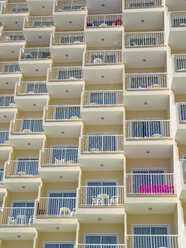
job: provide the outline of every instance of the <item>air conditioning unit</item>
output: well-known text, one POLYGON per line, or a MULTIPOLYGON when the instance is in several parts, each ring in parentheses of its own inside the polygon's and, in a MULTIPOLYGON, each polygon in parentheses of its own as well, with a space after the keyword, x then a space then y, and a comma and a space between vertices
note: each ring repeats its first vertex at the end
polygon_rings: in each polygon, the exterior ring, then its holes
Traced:
POLYGON ((105 23, 103 23, 98 26, 100 27, 105 27, 109 26, 105 23))
POLYGON ((33 131, 29 129, 25 129, 24 128, 23 133, 29 133, 33 131))
POLYGON ((101 58, 95 58, 93 62, 95 64, 102 64, 103 62, 101 58))
POLYGON ((99 152, 99 149, 97 148, 91 148, 90 151, 93 152, 99 152))
POLYGON ((69 77, 69 80, 76 80, 76 78, 74 77, 69 77))
POLYGON ((78 120, 80 118, 77 116, 72 116, 70 119, 74 120, 78 120))
POLYGON ((78 41, 74 41, 73 44, 80 44, 82 42, 78 41))
POLYGON ((28 91, 27 94, 36 94, 32 91, 28 91))
POLYGON ((17 175, 21 176, 25 176, 27 174, 25 172, 19 171, 21 172, 17 172, 17 175))
POLYGON ((64 164, 64 158, 63 160, 57 159, 55 157, 55 164, 64 164))

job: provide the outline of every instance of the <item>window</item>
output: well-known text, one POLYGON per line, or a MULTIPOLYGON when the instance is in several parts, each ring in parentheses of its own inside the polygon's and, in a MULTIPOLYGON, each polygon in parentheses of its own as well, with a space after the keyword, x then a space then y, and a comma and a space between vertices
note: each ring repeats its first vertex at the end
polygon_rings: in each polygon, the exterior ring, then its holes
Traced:
POLYGON ((80 107, 76 106, 59 106, 61 107, 57 107, 55 108, 54 119, 60 119, 62 120, 69 119, 73 116, 75 116, 79 118, 80 118, 80 107))
POLYGON ((86 234, 85 236, 85 240, 86 248, 98 248, 98 244, 100 248, 115 248, 118 243, 118 235, 110 234, 86 234), (113 247, 112 245, 113 243, 113 247))
POLYGON ((83 4, 73 4, 75 5, 70 4, 66 4, 62 6, 62 10, 66 11, 77 10, 85 8, 85 5, 83 4))
POLYGON ((13 217, 17 224, 20 225, 30 224, 30 221, 32 217, 33 219, 34 211, 34 202, 30 201, 21 201, 17 202, 13 202, 12 204, 11 217, 13 217))
POLYGON ((179 107, 179 115, 180 121, 186 121, 186 104, 180 104, 179 107))
POLYGON ((20 72, 20 69, 18 64, 6 64, 8 65, 4 65, 3 72, 5 73, 20 72))
POLYGON ((114 105, 118 103, 118 93, 116 92, 90 92, 89 95, 89 104, 94 103, 98 104, 99 105, 114 105))
POLYGON ((11 9, 11 12, 14 13, 21 13, 28 12, 28 8, 26 7, 15 7, 11 9))
POLYGON ((185 26, 186 24, 186 16, 181 16, 177 17, 174 17, 172 22, 172 26, 176 27, 183 26, 181 25, 185 26))
POLYGON ((167 180, 166 181, 165 169, 161 170, 155 169, 154 170, 148 169, 144 169, 142 170, 133 170, 132 181, 132 193, 137 194, 141 193, 140 191, 140 187, 144 186, 142 185, 148 186, 165 185, 167 180))
POLYGON ((137 46, 153 46, 158 45, 158 39, 155 37, 131 37, 133 38, 129 37, 128 43, 130 47, 137 46))
POLYGON ((133 229, 134 235, 140 235, 138 236, 134 236, 134 243, 133 247, 144 248, 153 248, 166 247, 170 248, 171 247, 169 237, 166 237, 167 234, 168 236, 168 227, 166 226, 134 226, 133 229))
POLYGON ((13 41, 18 41, 25 40, 24 35, 19 34, 21 35, 12 34, 14 35, 8 35, 8 40, 13 41))
POLYGON ((37 119, 24 119, 23 121, 22 119, 22 124, 21 131, 23 132, 25 130, 31 130, 33 132, 43 132, 42 121, 43 120, 37 119))
POLYGON ((5 167, 0 166, 0 182, 3 180, 4 168, 5 167))
POLYGON ((0 131, 0 144, 4 144, 6 140, 7 142, 9 138, 9 132, 7 131, 0 131))
POLYGON ((37 20, 33 22, 33 26, 36 27, 51 26, 55 25, 54 24, 54 22, 52 21, 48 21, 50 20, 46 21, 48 20, 37 20))
POLYGON ((147 0, 148 1, 129 1, 128 6, 130 8, 139 8, 148 7, 152 7, 157 5, 155 1, 151 1, 147 0))
POLYGON ((10 104, 14 104, 15 103, 14 100, 14 96, 0 96, 0 106, 5 107, 5 106, 9 106, 10 104))
POLYGON ((29 53, 25 53, 24 55, 24 59, 45 59, 51 55, 50 52, 51 51, 39 51, 35 50, 37 51, 32 51, 29 53))
POLYGON ((118 62, 118 58, 117 54, 109 53, 104 54, 103 52, 103 54, 99 53, 100 54, 91 54, 90 57, 90 64, 94 64, 96 59, 101 59, 102 61, 102 63, 116 63, 118 62))
POLYGON ((50 241, 52 242, 46 242, 48 243, 44 244, 44 248, 73 248, 74 247, 74 243, 68 242, 56 242, 50 241))
POLYGON ((82 35, 72 35, 68 34, 70 35, 64 35, 60 37, 60 43, 64 44, 73 43, 77 41, 82 42, 80 43, 84 42, 84 36, 82 35))
POLYGON ((160 75, 148 75, 150 76, 141 75, 143 76, 137 75, 135 76, 130 77, 130 88, 134 89, 139 88, 146 88, 148 89, 153 88, 154 85, 158 85, 161 86, 161 82, 160 75))
POLYGON ((175 66, 176 70, 186 70, 186 58, 176 58, 175 62, 175 66))
POLYGON ((70 192, 53 192, 49 193, 49 200, 48 209, 48 213, 53 216, 59 216, 60 214, 60 209, 65 207, 70 209, 70 211, 73 211, 75 209, 76 205, 76 191, 72 192, 68 191, 70 192))
POLYGON ((46 83, 30 83, 30 82, 26 84, 26 93, 30 92, 39 93, 37 94, 43 93, 47 93, 46 83))
POLYGON ((71 78, 72 77, 76 79, 81 79, 82 77, 82 69, 78 69, 70 68, 68 69, 59 69, 58 72, 57 79, 62 80, 67 80, 71 78))
POLYGON ((25 173, 25 175, 38 175, 38 162, 39 162, 38 158, 31 158, 27 157, 29 158, 18 158, 18 160, 16 166, 16 174, 20 174, 22 173, 24 175, 23 173, 25 173))
POLYGON ((105 197, 104 200, 103 205, 107 205, 109 204, 109 200, 114 196, 117 196, 117 188, 116 186, 118 185, 117 181, 108 181, 104 180, 100 181, 101 180, 94 180, 96 181, 91 181, 87 182, 86 195, 86 204, 88 205, 92 205, 93 203, 93 197, 97 197, 96 198, 100 195, 105 194, 103 195, 108 195, 108 198, 105 197))
POLYGON ((66 146, 68 147, 56 147, 52 149, 51 158, 52 165, 53 164, 57 164, 58 161, 61 161, 62 164, 66 164, 68 160, 69 161, 74 161, 73 163, 77 164, 78 162, 78 147, 70 146, 66 146))

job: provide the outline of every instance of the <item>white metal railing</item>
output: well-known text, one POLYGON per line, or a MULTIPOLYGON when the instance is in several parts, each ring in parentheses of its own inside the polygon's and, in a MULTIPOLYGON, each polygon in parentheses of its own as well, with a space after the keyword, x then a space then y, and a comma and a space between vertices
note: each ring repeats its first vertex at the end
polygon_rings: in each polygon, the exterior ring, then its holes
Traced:
POLYGON ((28 7, 26 3, 5 3, 7 4, 3 6, 2 10, 2 14, 17 14, 28 13, 28 7))
POLYGON ((160 7, 162 6, 162 0, 125 0, 125 6, 126 10, 127 8, 131 9, 140 8, 145 8, 160 7))
POLYGON ((3 207, 5 208, 1 208, 0 215, 0 225, 15 226, 32 225, 33 223, 34 207, 3 207))
POLYGON ((121 26, 123 23, 122 18, 122 14, 104 14, 100 15, 88 15, 87 18, 87 28, 95 28, 112 27, 121 26))
POLYGON ((12 177, 10 176, 17 177, 22 177, 33 176, 37 176, 38 174, 38 166, 39 160, 35 159, 37 160, 12 160, 7 162, 6 165, 6 177, 12 177))
POLYGON ((55 120, 79 120, 80 118, 80 106, 78 105, 48 105, 50 106, 45 106, 44 111, 45 115, 45 119, 46 121, 55 120))
POLYGON ((0 171, 0 185, 2 185, 3 178, 4 174, 4 171, 0 171))
POLYGON ((0 37, 0 43, 6 42, 7 43, 18 42, 25 41, 25 40, 23 32, 19 31, 3 31, 1 36, 0 37))
POLYGON ((96 153, 94 152, 101 153, 108 153, 108 152, 112 153, 123 152, 123 135, 83 135, 81 138, 81 152, 84 153, 96 153))
POLYGON ((126 123, 126 138, 129 139, 143 139, 147 138, 150 139, 154 139, 169 138, 170 136, 170 120, 127 120, 126 123))
POLYGON ((86 107, 91 107, 108 106, 114 106, 114 105, 118 106, 119 105, 123 105, 123 91, 121 90, 102 90, 98 91, 87 91, 83 92, 82 96, 83 98, 83 106, 86 107))
POLYGON ((152 234, 145 235, 141 235, 133 234, 131 235, 127 235, 127 248, 156 248, 154 247, 161 248, 179 248, 179 246, 178 235, 150 235, 152 234))
POLYGON ((76 11, 85 10, 86 8, 86 4, 85 0, 58 0, 56 3, 55 7, 55 11, 57 12, 70 11, 76 11))
POLYGON ((78 246, 76 247, 81 248, 124 248, 126 247, 125 244, 78 244, 78 246))
POLYGON ((86 65, 90 65, 111 64, 118 64, 122 63, 122 51, 120 50, 88 50, 85 55, 85 63, 86 65))
POLYGON ((47 166, 47 167, 50 166, 74 166, 79 164, 78 157, 78 148, 62 147, 64 148, 45 148, 41 149, 40 158, 40 163, 42 167, 47 166))
POLYGON ((50 69, 49 72, 49 82, 58 81, 63 81, 72 80, 70 81, 78 80, 82 80, 83 78, 82 67, 78 67, 78 66, 76 67, 52 67, 51 71, 50 69))
POLYGON ((178 109, 179 121, 182 122, 186 122, 186 102, 181 103, 180 101, 178 104, 177 102, 178 109))
POLYGON ((12 127, 11 132, 15 134, 28 134, 39 133, 43 133, 44 131, 42 126, 43 120, 41 119, 16 119, 12 120, 12 127))
POLYGON ((80 186, 79 190, 78 188, 79 194, 79 206, 81 207, 85 206, 90 207, 97 207, 95 206, 102 207, 111 207, 120 206, 124 204, 124 186, 80 186))
POLYGON ((131 74, 126 74, 125 79, 126 90, 152 90, 167 89, 167 73, 129 73, 131 74))
POLYGON ((180 161, 182 166, 183 178, 185 184, 186 182, 186 159, 181 159, 180 161))
POLYGON ((46 59, 50 59, 51 57, 50 49, 48 48, 26 48, 22 50, 21 51, 21 60, 37 60, 46 59))
POLYGON ((29 82, 18 82, 16 86, 16 94, 19 95, 28 95, 33 94, 31 95, 35 94, 34 95, 46 94, 48 91, 46 86, 46 82, 44 81, 31 81, 29 82))
POLYGON ((125 47, 129 48, 134 47, 149 47, 160 46, 164 45, 164 32, 162 31, 157 31, 155 32, 126 32, 125 35, 125 47))
POLYGON ((52 41, 52 45, 60 45, 64 44, 62 45, 70 44, 77 45, 85 42, 85 40, 84 33, 82 32, 56 32, 53 34, 52 41))
POLYGON ((174 61, 175 71, 179 71, 178 72, 182 71, 186 72, 186 54, 175 54, 174 57, 174 61))
POLYGON ((39 217, 73 217, 75 214, 76 201, 76 197, 39 197, 41 198, 37 198, 38 203, 37 204, 36 216, 39 217))
POLYGON ((174 195, 176 191, 175 184, 175 174, 173 173, 147 173, 143 172, 145 173, 127 173, 127 194, 130 195, 139 195, 137 196, 143 195, 141 196, 148 195, 156 195, 154 196, 161 195, 174 195))
POLYGON ((0 145, 9 144, 9 140, 8 142, 9 138, 9 131, 0 131, 0 145))
POLYGON ((53 18, 52 16, 30 16, 25 19, 24 28, 41 28, 54 27, 54 23, 53 18))
POLYGON ((7 74, 16 73, 20 73, 20 70, 18 62, 0 62, 0 74, 7 74))
POLYGON ((14 95, 0 95, 0 107, 10 107, 15 105, 14 99, 14 95))
POLYGON ((186 11, 172 11, 171 14, 171 23, 172 27, 186 27, 186 11))

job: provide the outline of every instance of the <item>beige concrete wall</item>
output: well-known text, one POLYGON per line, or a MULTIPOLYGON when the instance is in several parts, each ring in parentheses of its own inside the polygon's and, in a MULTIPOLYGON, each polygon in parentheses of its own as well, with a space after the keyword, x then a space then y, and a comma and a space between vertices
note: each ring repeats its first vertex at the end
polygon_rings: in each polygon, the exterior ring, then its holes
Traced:
POLYGON ((5 240, 7 241, 3 241, 3 243, 2 248, 33 248, 33 241, 31 240, 19 240, 21 241, 13 240, 5 240))
POLYGON ((114 133, 123 134, 123 126, 121 125, 85 125, 84 127, 83 134, 85 135, 89 133, 99 132, 106 133, 114 133))
POLYGON ((0 89, 0 95, 7 94, 7 95, 10 94, 14 94, 14 89, 0 89))
POLYGON ((43 116, 43 112, 41 111, 19 111, 16 116, 16 119, 29 118, 42 118, 43 116))
POLYGON ((48 193, 48 191, 66 191, 64 190, 69 191, 76 191, 77 187, 78 187, 78 183, 76 182, 66 182, 62 183, 44 182, 43 183, 41 190, 41 196, 43 197, 47 197, 48 193))
POLYGON ((13 152, 11 154, 11 160, 15 160, 19 157, 30 157, 28 156, 33 157, 39 157, 39 150, 13 150, 13 152))
POLYGON ((10 123, 0 123, 0 130, 9 130, 9 127, 10 123))
POLYGON ((125 73, 147 73, 156 72, 154 73, 159 72, 166 72, 166 65, 165 67, 155 68, 127 68, 126 66, 125 71, 125 73))
POLYGON ((90 85, 92 84, 86 84, 85 89, 85 90, 89 91, 90 90, 122 90, 123 86, 122 84, 96 84, 90 85))
POLYGON ((79 138, 65 138, 61 139, 60 137, 60 139, 56 138, 51 139, 47 138, 45 142, 45 148, 49 148, 53 146, 64 145, 62 146, 69 145, 78 145, 79 143, 79 138))
POLYGON ((124 243, 124 225, 122 224, 99 224, 95 224, 89 223, 91 224, 80 224, 79 237, 79 243, 84 243, 84 235, 87 234, 110 234, 108 233, 115 234, 119 234, 119 243, 122 244, 124 243))
POLYGON ((80 98, 72 98, 74 99, 70 98, 62 98, 58 99, 58 98, 53 99, 55 98, 51 99, 49 102, 49 105, 80 105, 80 98))
POLYGON ((186 203, 182 203, 183 212, 184 218, 184 222, 186 225, 186 203))
POLYGON ((180 145, 178 144, 179 158, 180 159, 182 159, 182 155, 186 154, 186 145, 180 145))
POLYGON ((158 111, 126 111, 126 120, 139 119, 149 119, 147 118, 151 119, 155 118, 159 119, 157 118, 165 119, 169 119, 169 117, 167 111, 160 110, 158 111))
POLYGON ((12 192, 8 191, 7 197, 5 199, 5 207, 11 207, 12 200, 13 201, 19 201, 23 200, 24 201, 28 200, 31 201, 35 201, 36 197, 37 199, 38 193, 39 192, 12 192))

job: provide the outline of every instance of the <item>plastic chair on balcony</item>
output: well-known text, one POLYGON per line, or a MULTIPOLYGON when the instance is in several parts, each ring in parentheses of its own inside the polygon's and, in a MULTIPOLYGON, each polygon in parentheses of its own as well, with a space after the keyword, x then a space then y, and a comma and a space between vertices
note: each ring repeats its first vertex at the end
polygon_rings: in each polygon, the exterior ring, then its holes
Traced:
POLYGON ((15 225, 16 223, 16 219, 15 221, 14 217, 10 217, 9 215, 8 220, 8 225, 15 225))
POLYGON ((64 217, 69 216, 71 216, 71 212, 69 208, 63 207, 61 208, 60 209, 60 216, 64 217))
POLYGON ((21 225, 25 225, 26 223, 27 216, 23 215, 17 215, 17 224, 21 225))
POLYGON ((94 205, 100 205, 100 199, 95 196, 92 196, 92 205, 96 206, 94 205))
POLYGON ((33 223, 33 216, 30 216, 29 221, 29 225, 32 225, 33 223))
POLYGON ((119 196, 118 195, 116 196, 112 196, 109 203, 111 204, 109 205, 118 205, 119 203, 119 196))

